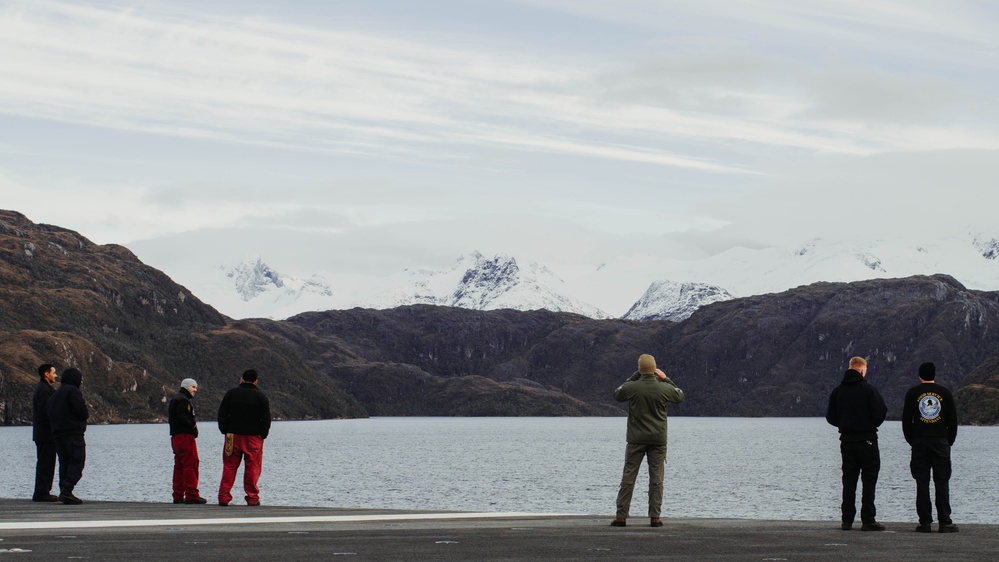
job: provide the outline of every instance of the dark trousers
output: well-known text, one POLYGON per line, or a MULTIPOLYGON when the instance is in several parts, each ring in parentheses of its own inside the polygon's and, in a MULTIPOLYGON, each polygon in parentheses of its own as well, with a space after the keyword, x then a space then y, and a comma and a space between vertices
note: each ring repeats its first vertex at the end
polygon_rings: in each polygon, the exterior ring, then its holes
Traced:
POLYGON ((876 521, 876 511, 875 502, 876 486, 880 468, 880 456, 877 439, 866 441, 841 441, 843 494, 842 507, 842 522, 852 523, 856 515, 856 492, 858 476, 862 483, 861 518, 862 523, 871 523, 876 521))
POLYGON ((35 441, 37 455, 35 477, 35 483, 33 499, 41 499, 51 494, 54 478, 57 458, 56 445, 55 441, 35 441))
POLYGON ((84 436, 80 435, 70 435, 66 436, 56 436, 56 449, 59 462, 59 485, 61 494, 71 494, 82 476, 86 458, 86 446, 84 436))
POLYGON ((916 507, 920 524, 929 524, 933 521, 929 487, 931 472, 935 490, 935 499, 938 521, 942 525, 952 524, 951 509, 949 501, 949 481, 952 471, 951 467, 950 446, 945 439, 913 440, 912 446, 910 466, 911 473, 917 484, 916 507))

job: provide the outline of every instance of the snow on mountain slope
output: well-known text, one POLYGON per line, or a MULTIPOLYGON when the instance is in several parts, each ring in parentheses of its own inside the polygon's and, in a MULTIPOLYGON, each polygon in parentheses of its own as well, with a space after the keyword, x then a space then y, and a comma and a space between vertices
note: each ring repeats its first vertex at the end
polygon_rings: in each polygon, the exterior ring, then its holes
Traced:
POLYGON ((422 270, 407 271, 404 279, 400 279, 397 287, 373 298, 367 305, 376 308, 386 308, 409 304, 430 304, 484 310, 507 308, 522 310, 545 309, 576 313, 595 318, 608 318, 607 314, 593 306, 564 294, 564 281, 547 268, 532 262, 523 267, 514 258, 501 254, 489 259, 477 252, 460 258, 452 267, 440 271, 422 270))
POLYGON ((334 294, 328 281, 317 275, 305 277, 286 275, 275 270, 258 257, 244 259, 232 265, 218 265, 194 275, 188 275, 183 281, 177 280, 192 289, 197 296, 223 313, 236 318, 262 317, 271 318, 283 318, 307 310, 322 310, 335 308, 334 294))
POLYGON ((698 260, 680 260, 644 255, 627 256, 566 280, 574 296, 599 307, 612 315, 625 314, 635 303, 635 296, 657 281, 700 283, 722 288, 736 297, 778 292, 817 282, 847 282, 878 278, 893 278, 940 273, 950 274, 969 288, 983 290, 999 290, 999 239, 981 234, 969 234, 925 242, 914 240, 814 239, 792 248, 731 248, 721 253, 698 260), (608 291, 606 287, 621 287, 619 292, 608 291))
POLYGON ((671 281, 657 281, 652 283, 644 295, 640 298, 622 318, 629 320, 645 321, 650 320, 667 320, 676 322, 684 320, 699 308, 708 304, 733 299, 732 295, 720 287, 698 283, 679 283, 671 281))
MULTIPOLYGON (((206 302, 233 318, 260 317, 283 318, 306 311, 361 307, 384 308, 419 303, 486 309, 509 308, 524 310, 541 308, 573 312, 596 318, 634 316, 647 314, 682 315, 727 293, 733 298, 781 291, 821 281, 842 282, 938 273, 950 274, 971 289, 999 290, 999 239, 994 230, 980 229, 926 240, 909 237, 866 239, 861 237, 818 238, 794 245, 756 249, 737 247, 700 259, 678 259, 661 255, 625 253, 603 263, 584 263, 577 257, 573 263, 536 263, 523 256, 497 255, 490 259, 474 251, 452 265, 427 270, 413 267, 389 273, 353 269, 342 256, 334 260, 313 250, 327 245, 315 240, 308 247, 278 239, 267 241, 274 256, 239 245, 255 245, 235 237, 221 238, 217 242, 192 236, 131 246, 143 261, 162 270, 206 302), (232 261, 234 247, 257 257, 232 261), (712 286, 718 293, 682 288, 712 286)), ((361 253, 354 262, 364 261, 361 253)))

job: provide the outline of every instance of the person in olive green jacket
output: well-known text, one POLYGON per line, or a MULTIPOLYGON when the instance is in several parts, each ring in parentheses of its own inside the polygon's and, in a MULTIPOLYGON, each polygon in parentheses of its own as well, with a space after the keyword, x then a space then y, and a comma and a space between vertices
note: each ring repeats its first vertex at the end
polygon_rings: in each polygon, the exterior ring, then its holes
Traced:
POLYGON ((667 402, 681 403, 685 394, 656 365, 655 358, 644 353, 638 360, 638 371, 614 391, 614 398, 619 402, 629 402, 629 412, 627 426, 627 443, 624 469, 617 500, 617 514, 611 525, 622 527, 626 525, 635 483, 643 458, 647 458, 649 473, 649 515, 652 527, 663 527, 661 516, 665 462, 667 447, 667 402))

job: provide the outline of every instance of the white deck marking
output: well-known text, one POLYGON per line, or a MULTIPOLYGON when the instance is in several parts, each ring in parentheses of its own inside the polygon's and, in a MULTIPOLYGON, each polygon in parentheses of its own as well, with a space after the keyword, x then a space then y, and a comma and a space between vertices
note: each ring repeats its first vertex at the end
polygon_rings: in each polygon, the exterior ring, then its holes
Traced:
POLYGON ((568 514, 502 512, 494 513, 428 513, 318 516, 260 517, 192 518, 160 519, 100 520, 85 521, 73 520, 23 522, 0 522, 0 530, 59 529, 142 527, 171 526, 173 527, 203 525, 235 525, 281 523, 335 523, 358 522, 479 519, 527 518, 547 517, 564 517, 568 514))

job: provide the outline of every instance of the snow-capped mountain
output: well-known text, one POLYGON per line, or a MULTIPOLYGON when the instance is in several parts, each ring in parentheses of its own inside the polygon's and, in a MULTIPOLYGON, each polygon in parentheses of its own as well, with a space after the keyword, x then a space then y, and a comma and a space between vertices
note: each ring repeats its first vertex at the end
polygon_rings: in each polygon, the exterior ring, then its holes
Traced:
POLYGON ((460 258, 452 267, 442 270, 409 270, 401 285, 372 299, 368 306, 375 308, 387 308, 410 304, 428 304, 484 310, 507 308, 521 310, 544 309, 576 313, 595 318, 608 318, 607 314, 596 307, 565 294, 565 282, 546 267, 530 262, 523 266, 514 258, 501 254, 488 259, 477 251, 460 258))
POLYGON ((592 317, 661 318, 680 319, 699 306, 722 299, 777 292, 817 282, 842 282, 946 273, 972 289, 999 291, 999 238, 993 230, 981 229, 924 239, 912 236, 892 238, 817 238, 791 245, 760 248, 733 247, 706 257, 684 259, 650 253, 625 253, 588 264, 577 252, 571 263, 531 261, 530 257, 498 254, 490 258, 473 251, 447 266, 368 270, 364 252, 355 259, 340 251, 337 259, 329 260, 313 249, 336 246, 331 240, 313 239, 308 245, 273 234, 258 244, 269 243, 271 255, 264 255, 266 247, 246 248, 247 254, 260 256, 234 263, 226 259, 243 239, 235 236, 214 241, 189 234, 182 238, 130 246, 143 261, 160 269, 220 311, 235 318, 257 317, 284 318, 302 312, 356 307, 385 308, 420 303, 483 309, 544 309, 573 312, 592 317))
POLYGON ((657 281, 652 283, 645 293, 622 318, 629 320, 645 321, 650 320, 667 320, 677 322, 686 319, 697 309, 710 303, 728 300, 734 298, 729 292, 720 287, 699 283, 681 283, 670 281, 657 281))
POLYGON ((232 279, 237 293, 243 301, 249 301, 266 292, 281 291, 295 295, 310 293, 326 296, 332 296, 332 292, 328 284, 316 276, 306 279, 285 276, 273 270, 258 257, 255 261, 248 260, 228 268, 220 267, 228 278, 232 279))
POLYGON ((331 308, 334 295, 329 283, 319 275, 304 277, 285 275, 272 268, 259 257, 244 260, 232 265, 217 266, 215 278, 203 285, 203 294, 210 294, 209 301, 221 311, 236 318, 257 317, 282 318, 300 312, 303 307, 315 310, 331 308))

